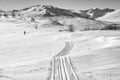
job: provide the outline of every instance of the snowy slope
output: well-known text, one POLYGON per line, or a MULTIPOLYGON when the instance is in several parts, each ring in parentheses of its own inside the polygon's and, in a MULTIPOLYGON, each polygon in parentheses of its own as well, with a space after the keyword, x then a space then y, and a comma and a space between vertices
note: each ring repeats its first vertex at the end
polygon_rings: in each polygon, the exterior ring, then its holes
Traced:
POLYGON ((116 10, 116 11, 110 13, 102 17, 98 18, 97 19, 97 20, 106 21, 116 22, 120 22, 120 10, 116 10))
POLYGON ((93 8, 86 10, 80 10, 80 14, 82 14, 88 16, 90 17, 88 18, 92 18, 95 19, 99 17, 104 16, 106 14, 114 11, 114 9, 104 8, 106 9, 93 8))
MULTIPOLYGON (((70 32, 59 32, 48 30, 43 29, 45 30, 40 29, 39 31, 28 28, 23 25, 23 27, 16 27, 16 23, 2 23, 4 22, 0 23, 0 72, 0 80, 38 80, 36 79, 42 80, 46 80, 50 74, 49 73, 51 61, 51 58, 57 54, 64 48, 66 40, 67 42, 71 42, 73 43, 73 47, 68 56, 72 59, 72 63, 75 67, 75 70, 77 74, 81 74, 81 72, 91 71, 92 72, 95 70, 102 71, 100 72, 105 72, 104 69, 107 69, 119 67, 120 55, 119 56, 120 48, 120 38, 119 36, 120 32, 118 31, 87 31, 68 33, 70 32), (25 30, 28 34, 24 35, 23 31, 24 33, 25 30)), ((70 45, 67 45, 68 48, 65 49, 70 50, 68 49, 70 45)), ((101 80, 105 79, 103 76, 101 80)), ((119 72, 118 68, 117 71, 119 72)))
POLYGON ((89 19, 81 18, 62 18, 64 19, 60 19, 59 21, 61 24, 68 25, 73 25, 74 29, 77 30, 99 30, 107 26, 106 25, 106 24, 103 23, 99 21, 89 19))

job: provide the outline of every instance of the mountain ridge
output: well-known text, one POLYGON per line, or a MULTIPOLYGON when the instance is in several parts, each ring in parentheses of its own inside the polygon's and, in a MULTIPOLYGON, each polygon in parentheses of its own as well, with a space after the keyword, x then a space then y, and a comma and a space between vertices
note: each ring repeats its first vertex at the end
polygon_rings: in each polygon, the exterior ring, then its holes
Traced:
POLYGON ((88 16, 91 18, 95 19, 99 17, 103 16, 108 13, 111 12, 116 11, 114 9, 104 8, 106 9, 93 8, 86 10, 80 10, 80 13, 88 16))
POLYGON ((93 8, 86 10, 79 10, 77 11, 69 9, 66 9, 55 7, 51 5, 35 5, 33 6, 32 6, 22 9, 17 10, 13 10, 8 13, 9 12, 7 11, 2 11, 1 9, 0 14, 2 13, 7 15, 7 13, 9 17, 9 14, 11 16, 15 14, 24 15, 29 15, 27 16, 32 15, 33 15, 36 14, 34 15, 49 17, 60 16, 75 17, 79 17, 86 18, 95 19, 104 15, 109 12, 111 12, 116 11, 114 9, 104 8, 106 9, 93 8))

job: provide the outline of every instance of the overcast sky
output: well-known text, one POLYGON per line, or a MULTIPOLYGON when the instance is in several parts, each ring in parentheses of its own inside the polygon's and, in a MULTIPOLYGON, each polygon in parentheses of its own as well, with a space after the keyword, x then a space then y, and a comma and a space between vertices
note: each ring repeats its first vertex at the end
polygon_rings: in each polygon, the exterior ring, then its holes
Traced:
POLYGON ((101 9, 105 8, 120 9, 120 0, 0 0, 0 9, 5 10, 6 10, 21 9, 27 7, 35 5, 51 5, 62 8, 71 9, 78 10, 82 10, 92 8, 103 8, 101 9))

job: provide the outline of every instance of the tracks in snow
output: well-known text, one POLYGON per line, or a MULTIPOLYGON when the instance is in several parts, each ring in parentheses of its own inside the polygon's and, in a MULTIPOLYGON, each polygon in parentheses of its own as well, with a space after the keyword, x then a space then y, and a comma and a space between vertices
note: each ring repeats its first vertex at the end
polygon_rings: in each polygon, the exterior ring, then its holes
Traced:
POLYGON ((70 57, 62 56, 58 57, 55 57, 52 61, 52 65, 51 76, 50 80, 79 80, 79 79, 73 67, 70 57))
POLYGON ((73 65, 71 61, 70 57, 66 56, 67 53, 68 55, 71 49, 72 49, 73 45, 71 42, 66 42, 65 47, 61 50, 59 54, 53 57, 52 61, 51 70, 50 80, 79 80, 79 79, 73 67, 73 65))

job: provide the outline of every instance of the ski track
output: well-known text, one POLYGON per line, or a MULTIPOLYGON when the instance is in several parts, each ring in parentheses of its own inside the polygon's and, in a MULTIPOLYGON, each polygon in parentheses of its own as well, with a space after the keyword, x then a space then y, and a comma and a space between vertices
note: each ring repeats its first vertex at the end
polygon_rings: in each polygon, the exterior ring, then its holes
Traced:
POLYGON ((74 45, 70 42, 66 42, 65 44, 66 44, 64 48, 62 49, 58 55, 54 56, 52 60, 51 71, 50 80, 79 80, 79 79, 75 71, 71 60, 69 56, 65 55, 62 55, 67 53, 68 54, 72 48, 73 46, 74 45))

